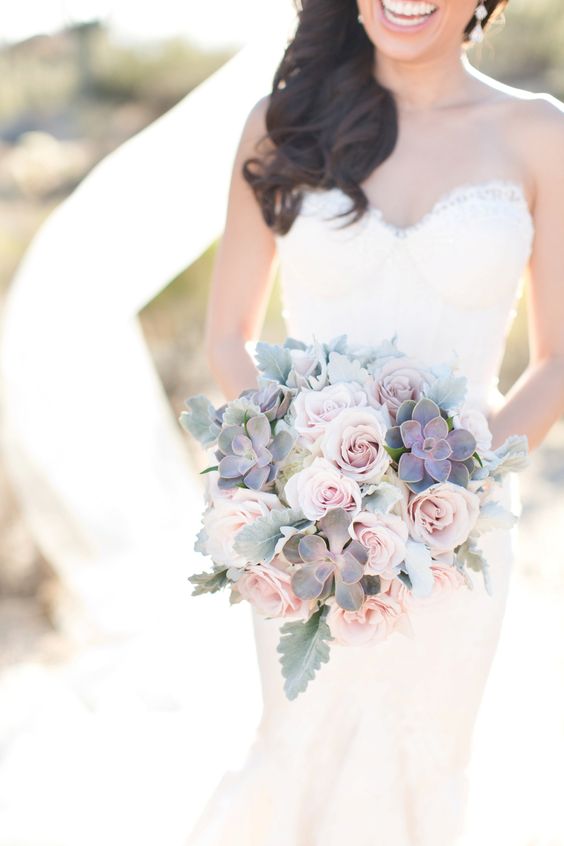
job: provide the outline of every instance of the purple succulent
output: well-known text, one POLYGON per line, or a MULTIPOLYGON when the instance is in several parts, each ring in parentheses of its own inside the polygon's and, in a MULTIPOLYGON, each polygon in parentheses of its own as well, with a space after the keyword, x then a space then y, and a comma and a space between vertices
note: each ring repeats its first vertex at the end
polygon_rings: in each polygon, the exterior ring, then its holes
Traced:
POLYGON ((289 431, 280 431, 273 438, 270 423, 266 415, 261 413, 251 417, 242 425, 226 425, 219 434, 217 452, 219 477, 218 486, 222 488, 247 487, 256 490, 262 490, 275 479, 278 469, 278 463, 287 456, 293 445, 293 439, 289 431))
POLYGON ((476 466, 473 455, 476 449, 476 440, 470 432, 464 429, 452 429, 444 413, 435 402, 427 398, 423 398, 416 402, 408 399, 402 403, 397 412, 396 425, 388 430, 386 440, 391 455, 398 463, 398 475, 413 493, 419 493, 434 484, 447 481, 466 487, 476 466))
POLYGON ((365 597, 365 589, 361 581, 364 575, 364 566, 367 560, 367 550, 357 540, 352 540, 348 531, 352 517, 343 509, 333 509, 318 521, 318 527, 325 537, 318 534, 293 535, 282 550, 284 556, 292 563, 302 565, 292 574, 291 585, 296 595, 302 599, 325 599, 330 595, 334 584, 335 600, 342 609, 353 611, 361 607, 365 597))
POLYGON ((246 397, 257 406, 261 412, 265 414, 269 421, 273 421, 284 417, 288 411, 293 395, 291 390, 285 386, 273 381, 269 381, 260 388, 245 391, 239 396, 246 397))

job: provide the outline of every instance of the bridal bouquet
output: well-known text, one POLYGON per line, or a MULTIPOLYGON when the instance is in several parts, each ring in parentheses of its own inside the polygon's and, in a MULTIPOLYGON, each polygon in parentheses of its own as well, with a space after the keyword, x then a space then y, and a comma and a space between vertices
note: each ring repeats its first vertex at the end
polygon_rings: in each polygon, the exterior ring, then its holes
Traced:
POLYGON ((458 589, 475 587, 467 568, 482 572, 486 591, 492 593, 487 561, 479 549, 479 536, 496 527, 510 528, 516 518, 494 499, 501 477, 526 465, 527 440, 515 435, 494 451, 485 415, 464 405, 467 381, 452 365, 426 365, 400 352, 395 338, 376 347, 352 347, 344 335, 326 343, 307 344, 290 338, 281 345, 257 344, 255 355, 260 375, 257 389, 248 390, 216 410, 204 396, 189 397, 179 418, 180 424, 215 454, 207 473, 206 507, 195 549, 212 559, 212 570, 190 576, 195 595, 229 588, 231 604, 246 599, 266 618, 285 618, 278 647, 286 696, 293 700, 329 659, 330 641, 345 646, 378 642, 396 631, 413 637, 409 614, 414 605, 458 589))

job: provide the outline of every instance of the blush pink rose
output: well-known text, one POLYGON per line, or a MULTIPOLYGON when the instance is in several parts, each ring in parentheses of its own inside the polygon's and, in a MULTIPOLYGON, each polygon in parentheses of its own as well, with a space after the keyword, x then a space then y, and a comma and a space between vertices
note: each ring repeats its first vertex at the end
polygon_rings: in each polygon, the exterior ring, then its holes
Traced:
POLYGON ((458 414, 454 415, 453 420, 454 428, 462 428, 468 430, 474 437, 476 441, 476 449, 480 455, 486 453, 491 449, 493 437, 486 417, 481 411, 474 409, 463 410, 458 414))
POLYGON ((206 536, 205 543, 206 551, 216 563, 232 567, 244 567, 247 561, 233 550, 233 544, 237 533, 259 517, 267 515, 272 509, 283 507, 275 494, 239 488, 228 490, 215 497, 211 506, 203 515, 203 528, 206 536))
POLYGON ((407 633, 410 629, 407 610, 399 597, 395 597, 385 591, 375 595, 367 596, 359 611, 347 611, 341 608, 332 597, 326 602, 330 607, 326 620, 332 635, 338 644, 348 646, 361 645, 383 641, 393 632, 397 630, 407 633))
POLYGON ((391 459, 384 447, 386 431, 386 422, 378 410, 370 408, 343 410, 328 424, 320 441, 320 448, 325 458, 336 466, 343 474, 359 482, 375 482, 380 480, 390 464, 391 459))
POLYGON ((330 510, 338 508, 342 508, 354 514, 360 512, 362 499, 360 488, 355 481, 345 476, 337 470, 333 464, 321 457, 316 457, 311 464, 291 477, 286 484, 284 491, 285 497, 290 507, 300 509, 309 520, 318 520, 330 510))
POLYGON ((408 536, 408 530, 406 524, 401 518, 394 514, 374 513, 367 511, 361 511, 353 520, 349 529, 352 538, 358 540, 368 551, 368 559, 365 569, 368 574, 383 576, 387 578, 393 578, 397 572, 399 565, 404 561, 408 536))
POLYGON ((409 608, 416 608, 420 606, 426 606, 433 605, 446 598, 461 587, 465 587, 466 583, 463 574, 454 566, 433 561, 431 568, 434 578, 433 588, 431 594, 427 597, 415 597, 410 590, 406 586, 402 584, 401 589, 404 605, 409 608))
POLYGON ((407 508, 407 515, 410 533, 413 539, 424 543, 430 548, 432 553, 442 553, 451 551, 467 539, 479 516, 480 500, 476 494, 458 485, 446 482, 434 485, 418 494, 411 496, 407 508))
POLYGON ((394 421, 399 407, 404 400, 417 400, 421 398, 424 384, 430 380, 432 374, 415 359, 403 356, 391 359, 382 367, 368 389, 369 401, 377 406, 385 405, 394 421))
POLYGON ((327 425, 333 419, 344 409, 352 407, 366 406, 368 401, 366 394, 357 384, 337 383, 339 384, 330 385, 318 391, 312 390, 303 390, 294 398, 293 405, 295 416, 293 426, 300 435, 304 443, 310 445, 324 432, 327 425))
POLYGON ((269 564, 255 564, 247 566, 235 583, 233 588, 245 599, 250 602, 261 615, 272 618, 307 619, 310 614, 311 601, 298 598, 291 588, 291 573, 283 566, 279 567, 274 559, 269 564))

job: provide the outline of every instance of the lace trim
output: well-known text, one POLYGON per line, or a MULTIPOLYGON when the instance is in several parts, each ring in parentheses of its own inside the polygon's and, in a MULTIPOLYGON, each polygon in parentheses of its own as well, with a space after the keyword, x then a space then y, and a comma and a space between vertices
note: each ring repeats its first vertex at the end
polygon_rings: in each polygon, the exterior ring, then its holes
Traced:
MULTIPOLYGON (((380 224, 397 235, 403 237, 424 227, 434 216, 452 208, 474 201, 483 202, 503 200, 521 207, 532 228, 533 220, 528 204, 523 183, 513 180, 496 178, 479 182, 467 182, 459 185, 441 195, 429 210, 416 223, 402 227, 387 221, 382 210, 378 207, 369 204, 365 216, 377 219, 380 224)), ((338 209, 345 203, 344 209, 351 207, 350 198, 338 187, 327 189, 313 189, 305 187, 304 192, 304 203, 313 204, 314 208, 322 207, 333 199, 338 209)))

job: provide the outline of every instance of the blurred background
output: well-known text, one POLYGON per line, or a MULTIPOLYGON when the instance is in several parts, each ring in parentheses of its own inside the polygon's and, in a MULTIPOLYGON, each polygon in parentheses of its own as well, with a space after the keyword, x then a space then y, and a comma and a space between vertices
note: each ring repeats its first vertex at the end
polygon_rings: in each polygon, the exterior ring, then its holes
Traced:
MULTIPOLYGON (((179 843, 224 765, 242 761, 259 711, 258 680, 248 645, 249 621, 231 652, 248 685, 238 739, 225 729, 218 732, 220 751, 195 778, 193 724, 210 710, 196 678, 179 680, 188 643, 170 642, 152 656, 153 680, 148 680, 137 650, 134 658, 116 637, 85 638, 80 624, 81 606, 29 524, 3 455, 0 466, 0 846, 107 843, 179 843), (83 791, 101 790, 106 809, 88 834, 83 815, 94 812, 83 791), (116 753, 114 778, 103 785, 107 762, 100 749, 116 753), (87 760, 89 772, 79 796, 74 778, 87 760), (41 722, 48 713, 57 724, 57 734, 41 722), (142 759, 153 775, 140 777, 138 765, 142 759), (128 777, 132 791, 128 798, 119 793, 128 777), (62 744, 82 750, 78 761, 62 744), (163 771, 174 780, 174 790, 167 789, 163 771), (140 796, 155 800, 140 811, 140 796)), ((22 257, 40 226, 102 159, 177 104, 248 44, 259 39, 268 9, 253 0, 145 4, 114 0, 32 0, 5 10, 0 28, 0 315, 22 257)), ((558 532, 563 518, 564 423, 557 423, 520 482, 523 508, 513 597, 477 741, 476 768, 483 774, 493 745, 497 748, 497 771, 489 777, 492 790, 506 760, 519 752, 552 783, 563 776, 559 761, 564 737, 563 678, 564 556, 558 532), (520 699, 520 716, 527 712, 536 732, 513 722, 500 703, 508 704, 508 691, 520 699), (504 725, 498 737, 489 737, 494 713, 504 725)), ((140 327, 171 411, 177 417, 187 396, 200 392, 219 398, 202 352, 203 319, 216 239, 139 310, 140 327)), ((560 0, 511 0, 505 18, 469 56, 474 65, 506 83, 564 98, 564 16, 560 0)), ((515 825, 514 837, 490 824, 491 842, 543 846, 563 846, 564 826, 554 807, 548 813, 540 795, 515 825)), ((505 391, 527 364, 526 294, 514 320, 499 386, 505 391)), ((272 341, 285 337, 279 291, 275 283, 262 336, 272 341)), ((486 844, 484 801, 495 804, 484 783, 473 804, 476 829, 486 844)), ((187 438, 182 441, 197 486, 202 457, 187 438)), ((72 302, 56 301, 56 310, 73 321, 72 302)), ((181 586, 195 566, 186 553, 186 572, 178 572, 181 586)), ((216 645, 215 660, 227 662, 221 644, 216 645)), ((180 600, 189 614, 189 589, 180 600)), ((226 610, 213 611, 224 626, 226 610)), ((507 771, 508 784, 521 777, 507 771)), ((243 611, 229 609, 230 619, 243 611)), ((143 201, 151 204, 150 188, 143 201)))

